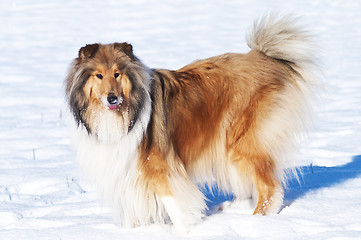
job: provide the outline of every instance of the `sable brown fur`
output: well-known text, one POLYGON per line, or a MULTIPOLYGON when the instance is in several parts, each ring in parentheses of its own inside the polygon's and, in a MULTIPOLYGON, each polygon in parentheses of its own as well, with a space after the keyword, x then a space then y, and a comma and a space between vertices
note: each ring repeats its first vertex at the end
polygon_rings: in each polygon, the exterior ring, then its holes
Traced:
POLYGON ((178 233, 184 234, 189 230, 189 226, 200 221, 206 208, 205 199, 196 184, 216 184, 222 191, 234 193, 236 201, 251 198, 255 201, 254 214, 264 215, 278 212, 282 204, 285 169, 293 164, 290 152, 294 151, 298 134, 303 131, 308 120, 307 116, 315 82, 314 71, 317 67, 312 54, 313 46, 306 33, 293 25, 295 20, 287 18, 276 19, 271 16, 260 19, 247 41, 252 50, 248 54, 229 53, 194 62, 178 70, 148 69, 133 53, 133 46, 127 43, 99 44, 87 45, 79 50, 78 56, 72 63, 66 82, 66 94, 70 110, 74 114, 79 164, 94 181, 101 192, 113 207, 115 216, 120 217, 124 226, 132 227, 157 222, 172 222, 178 233))
MULTIPOLYGON (((160 176, 169 174, 164 165, 169 151, 173 151, 187 170, 191 169, 194 162, 198 161, 204 153, 217 148, 216 144, 222 144, 226 151, 223 157, 227 164, 234 164, 242 173, 246 173, 255 183, 260 194, 255 213, 265 214, 267 209, 262 204, 272 196, 275 188, 281 186, 274 173, 274 162, 266 151, 260 145, 256 135, 257 127, 272 109, 272 106, 276 104, 277 95, 282 89, 290 77, 289 68, 279 61, 272 59, 257 51, 253 51, 248 54, 227 54, 196 62, 176 71, 160 70, 153 70, 154 87, 159 96, 154 96, 162 101, 163 108, 154 111, 151 122, 155 129, 161 124, 167 131, 154 134, 155 130, 147 136, 140 151, 150 153, 141 155, 144 161, 154 151, 159 152, 157 158, 159 169, 148 176, 147 181, 165 182, 159 180, 160 176), (226 142, 218 143, 220 131, 224 131, 226 135, 226 142), (163 138, 164 144, 157 143, 163 138)), ((158 100, 154 99, 156 106, 158 100)))

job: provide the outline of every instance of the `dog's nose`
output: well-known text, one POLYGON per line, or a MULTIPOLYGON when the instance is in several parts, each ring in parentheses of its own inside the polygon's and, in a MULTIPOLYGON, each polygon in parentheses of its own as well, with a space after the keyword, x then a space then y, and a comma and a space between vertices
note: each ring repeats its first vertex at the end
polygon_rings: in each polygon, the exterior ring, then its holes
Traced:
POLYGON ((118 97, 112 93, 109 93, 107 99, 108 103, 111 105, 116 105, 118 102, 118 97))

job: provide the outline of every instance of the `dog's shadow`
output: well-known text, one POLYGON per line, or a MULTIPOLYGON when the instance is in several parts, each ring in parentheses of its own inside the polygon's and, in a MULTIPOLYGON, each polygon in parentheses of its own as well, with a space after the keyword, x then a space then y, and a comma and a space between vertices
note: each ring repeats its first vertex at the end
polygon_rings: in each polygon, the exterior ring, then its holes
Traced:
MULTIPOLYGON (((293 202, 310 192, 320 189, 330 187, 333 185, 342 183, 348 180, 353 179, 361 175, 361 154, 353 157, 351 162, 344 165, 332 167, 308 166, 303 166, 297 171, 298 175, 298 178, 295 176, 289 179, 285 192, 283 209, 284 207, 292 205, 293 202)), ((201 189, 207 199, 208 215, 216 212, 218 208, 223 202, 233 200, 233 194, 225 194, 217 190, 217 186, 212 188, 206 186, 201 189)))
POLYGON ((308 166, 302 167, 299 171, 299 183, 295 177, 289 181, 288 186, 285 192, 284 206, 289 206, 296 200, 308 193, 319 189, 331 187, 333 185, 342 183, 348 180, 354 179, 361 175, 361 155, 357 155, 352 158, 352 161, 344 165, 332 167, 308 166))

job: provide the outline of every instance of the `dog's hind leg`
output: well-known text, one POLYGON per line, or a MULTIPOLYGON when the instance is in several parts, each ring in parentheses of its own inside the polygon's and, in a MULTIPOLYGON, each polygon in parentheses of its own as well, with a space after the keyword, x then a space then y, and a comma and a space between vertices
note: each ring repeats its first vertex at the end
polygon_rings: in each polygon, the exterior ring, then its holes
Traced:
POLYGON ((267 156, 259 156, 249 159, 253 164, 251 174, 253 174, 252 178, 254 183, 255 189, 257 192, 257 204, 253 214, 265 215, 269 214, 278 213, 279 210, 283 202, 283 189, 281 185, 276 178, 274 172, 274 168, 273 161, 267 156))
MULTIPOLYGON (((244 131, 239 134, 236 134, 235 129, 239 129, 238 124, 242 124, 242 122, 235 122, 234 126, 228 134, 228 156, 231 164, 235 167, 240 179, 244 181, 246 180, 248 185, 251 185, 253 189, 252 198, 257 197, 257 204, 253 214, 267 215, 265 214, 277 213, 283 202, 283 190, 282 185, 277 177, 277 163, 271 156, 268 149, 265 146, 259 139, 259 134, 256 133, 255 128, 248 128, 248 131, 244 131)), ((239 188, 243 186, 232 186, 232 190, 236 195, 239 190, 233 188, 239 188)))
MULTIPOLYGON (((253 189, 252 198, 256 197, 257 201, 255 209, 253 215, 266 215, 278 212, 283 202, 283 190, 282 186, 277 179, 274 172, 274 164, 271 158, 264 154, 258 152, 257 154, 239 154, 237 157, 233 156, 233 162, 240 176, 243 180, 245 176, 250 180, 254 190, 253 189)), ((237 188, 233 191, 237 192, 237 188)))

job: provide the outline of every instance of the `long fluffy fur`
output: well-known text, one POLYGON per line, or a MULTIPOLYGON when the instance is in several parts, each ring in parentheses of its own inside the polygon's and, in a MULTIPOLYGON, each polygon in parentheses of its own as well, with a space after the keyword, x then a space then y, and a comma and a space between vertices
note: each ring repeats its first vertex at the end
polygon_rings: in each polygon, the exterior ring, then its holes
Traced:
POLYGON ((313 54, 314 46, 309 35, 300 28, 295 20, 289 17, 279 18, 268 16, 256 22, 251 33, 246 39, 251 51, 247 54, 230 53, 195 62, 176 71, 147 68, 134 56, 132 46, 126 43, 117 43, 105 45, 97 44, 87 45, 79 50, 79 56, 72 63, 66 82, 66 94, 70 109, 75 119, 76 145, 80 167, 85 170, 114 209, 114 215, 122 220, 124 226, 131 227, 158 222, 173 222, 178 233, 185 233, 191 225, 200 221, 206 207, 204 196, 194 183, 217 184, 223 191, 232 192, 240 200, 251 197, 256 200, 255 214, 277 213, 282 205, 283 193, 282 185, 285 179, 285 169, 295 165, 290 154, 296 149, 297 138, 305 129, 309 120, 310 101, 313 97, 313 90, 317 82, 316 74, 317 68, 313 54), (115 107, 108 96, 116 96, 118 100, 115 107))

